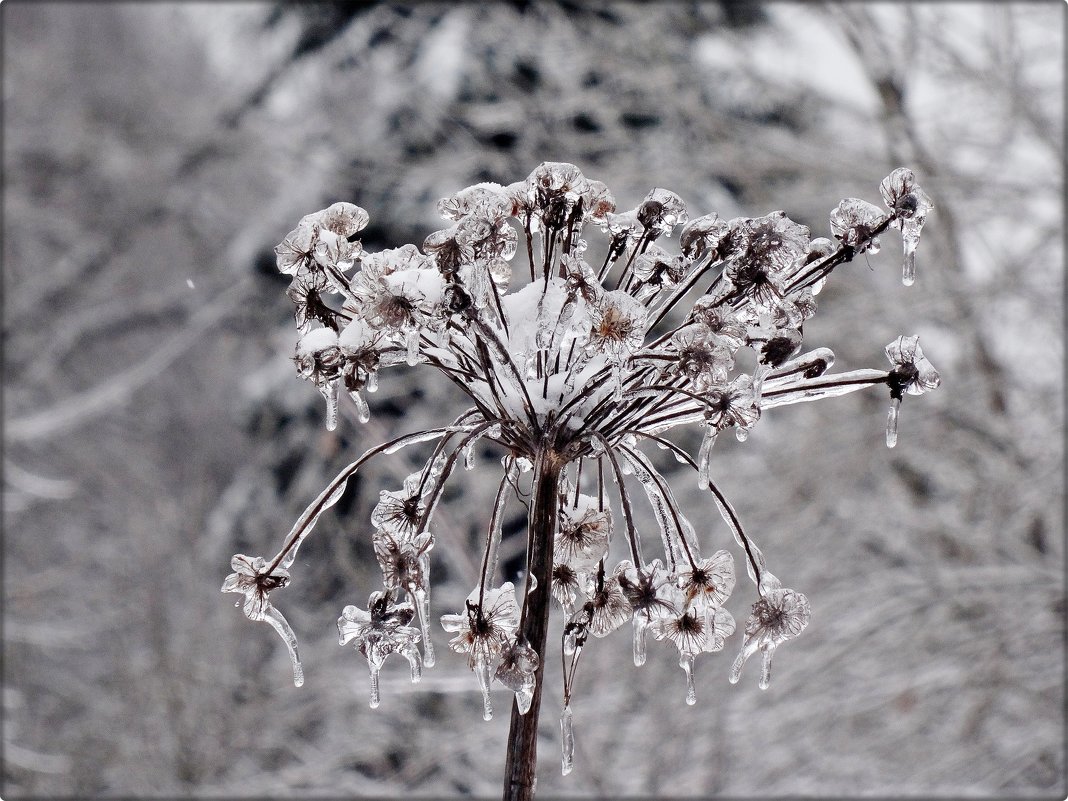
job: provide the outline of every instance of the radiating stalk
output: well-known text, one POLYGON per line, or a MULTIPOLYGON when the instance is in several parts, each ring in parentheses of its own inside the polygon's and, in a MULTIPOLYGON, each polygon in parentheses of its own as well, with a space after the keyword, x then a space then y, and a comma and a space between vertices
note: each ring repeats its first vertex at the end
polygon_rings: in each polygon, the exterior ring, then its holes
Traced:
POLYGON ((553 562, 553 542, 558 515, 560 475, 564 465, 554 451, 547 447, 535 458, 534 481, 528 521, 528 576, 518 640, 528 642, 541 657, 535 675, 535 687, 529 712, 522 715, 513 701, 508 740, 503 797, 505 801, 529 801, 533 798, 536 780, 537 736, 543 681, 550 602, 551 573, 553 562))

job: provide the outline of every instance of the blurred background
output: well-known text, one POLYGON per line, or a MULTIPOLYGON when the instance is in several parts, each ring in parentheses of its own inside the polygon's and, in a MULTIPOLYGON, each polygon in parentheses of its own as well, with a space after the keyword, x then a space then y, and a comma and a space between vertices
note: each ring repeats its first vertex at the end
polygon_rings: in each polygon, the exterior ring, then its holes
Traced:
MULTIPOLYGON (((627 630, 587 647, 576 686, 576 771, 559 775, 559 660, 549 658, 538 786, 541 797, 876 796, 1064 797, 1064 5, 1059 3, 893 4, 577 3, 564 1, 483 4, 3 4, 3 797, 498 797, 509 696, 495 692, 498 716, 483 723, 477 682, 437 626, 438 664, 413 688, 403 661, 386 663, 381 709, 370 711, 364 660, 337 645, 336 615, 379 583, 367 522, 372 505, 426 457, 425 447, 373 463, 318 525, 277 602, 300 636, 308 681, 296 690, 282 645, 269 627, 250 624, 219 589, 233 553, 272 554, 299 513, 353 455, 393 434, 437 423, 465 408, 456 390, 424 369, 387 371, 363 428, 349 407, 336 433, 324 431, 322 399, 289 362, 296 334, 271 250, 302 216, 343 198, 370 211, 367 250, 417 243, 442 226, 434 201, 476 181, 521 181, 543 160, 572 161, 631 209, 656 185, 681 194, 692 215, 757 216, 778 208, 825 236, 829 211, 847 195, 879 202, 878 182, 896 166, 910 166, 936 203, 920 247, 917 285, 902 287, 898 239, 835 273, 806 332, 806 345, 832 347, 837 370, 886 366, 882 348, 900 334, 917 334, 944 381, 937 393, 904 403, 898 447, 884 447, 885 396, 872 392, 770 412, 747 443, 717 443, 713 473, 782 582, 809 595, 813 620, 803 637, 778 652, 771 689, 759 691, 753 665, 733 687, 726 676, 741 638, 698 660, 698 705, 688 708, 675 648, 653 642, 645 667, 633 668, 627 630)), ((471 587, 500 454, 485 450, 485 470, 459 471, 438 517, 433 616, 458 610, 471 587)), ((655 452, 710 552, 734 546, 709 497, 655 452)), ((522 521, 506 526, 504 569, 521 563, 522 521)), ((743 578, 727 609, 744 622, 753 590, 743 578)))

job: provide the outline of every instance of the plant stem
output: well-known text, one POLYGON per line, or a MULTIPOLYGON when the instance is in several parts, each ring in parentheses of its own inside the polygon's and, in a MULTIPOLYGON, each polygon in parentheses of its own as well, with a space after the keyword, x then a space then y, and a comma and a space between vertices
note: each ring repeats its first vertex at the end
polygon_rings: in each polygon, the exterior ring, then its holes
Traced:
POLYGON ((534 796, 536 779, 537 733, 546 657, 546 644, 551 597, 550 590, 553 561, 553 543, 558 515, 560 475, 564 465, 558 453, 543 445, 534 462, 534 480, 528 522, 528 573, 518 640, 527 642, 538 653, 540 660, 535 675, 536 682, 531 707, 525 715, 521 715, 514 700, 512 706, 505 771, 503 801, 530 801, 534 796), (532 579, 536 580, 536 586, 531 590, 532 579))

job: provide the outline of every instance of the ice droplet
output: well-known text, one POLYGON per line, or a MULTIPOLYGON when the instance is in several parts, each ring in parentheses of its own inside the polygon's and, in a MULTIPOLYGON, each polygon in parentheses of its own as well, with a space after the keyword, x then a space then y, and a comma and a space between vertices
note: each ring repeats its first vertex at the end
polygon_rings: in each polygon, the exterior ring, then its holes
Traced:
POLYGON ((430 602, 428 592, 420 587, 410 593, 413 597, 415 609, 421 631, 423 647, 423 664, 427 667, 433 667, 435 663, 435 656, 429 630, 430 608, 430 602))
POLYGON ((886 428, 886 444, 888 448, 892 448, 896 445, 898 434, 898 427, 899 411, 901 403, 901 398, 892 398, 888 414, 886 428))
POLYGON ((349 391, 349 395, 356 407, 358 419, 361 424, 366 424, 370 418, 370 411, 367 403, 359 391, 349 391))
POLYGON ((413 326, 407 331, 406 348, 406 363, 410 366, 416 366, 418 363, 419 340, 420 332, 418 327, 413 326))
POLYGON ((464 468, 469 471, 474 469, 475 465, 474 456, 474 450, 475 440, 473 439, 464 446, 463 454, 464 460, 464 468))
POLYGON ((686 701, 687 705, 694 705, 696 702, 696 695, 694 677, 694 666, 695 654, 681 653, 679 663, 686 674, 687 686, 686 701))
POLYGON ((736 426, 736 437, 739 442, 745 442, 748 438, 749 434, 749 430, 742 426, 736 426))
POLYGON ((718 435, 718 431, 715 427, 709 426, 706 429, 699 453, 698 460, 698 488, 702 490, 708 490, 710 482, 710 456, 712 448, 718 435))
POLYGON ((377 709, 380 704, 379 673, 379 667, 369 660, 369 667, 371 684, 369 705, 371 709, 377 709))
POLYGON ((379 385, 379 379, 377 371, 369 373, 366 380, 365 387, 368 393, 374 393, 378 391, 379 385))
POLYGON ((574 753, 575 745, 574 738, 573 717, 571 708, 569 703, 564 706, 561 717, 562 772, 562 775, 566 776, 573 770, 574 764, 574 753))

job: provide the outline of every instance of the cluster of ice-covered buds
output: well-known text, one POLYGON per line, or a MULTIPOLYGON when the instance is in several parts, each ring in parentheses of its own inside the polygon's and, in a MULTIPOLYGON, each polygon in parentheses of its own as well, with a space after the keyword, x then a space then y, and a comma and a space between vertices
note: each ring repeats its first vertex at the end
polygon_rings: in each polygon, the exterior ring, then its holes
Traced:
POLYGON ((729 679, 736 682, 747 658, 762 652, 761 688, 768 685, 771 656, 779 644, 801 633, 810 618, 806 596, 780 585, 713 479, 712 445, 728 429, 743 441, 767 409, 882 386, 890 391, 886 444, 895 445, 900 399, 936 388, 940 379, 913 336, 901 336, 885 348, 892 368, 829 373, 835 355, 823 346, 802 352, 803 325, 816 311, 816 296, 833 269, 862 253, 875 254, 887 229, 900 229, 904 246, 904 283, 915 280, 915 247, 931 204, 909 169, 896 169, 879 186, 886 210, 858 198, 845 199, 830 213, 830 238, 816 237, 781 211, 723 221, 714 212, 691 220, 679 195, 656 187, 634 209, 618 211, 610 191, 569 164, 543 163, 524 182, 474 185, 438 202, 448 226, 427 236, 421 250, 410 244, 369 254, 357 239, 369 216, 353 203, 338 203, 304 218, 276 249, 279 270, 294 277, 288 293, 296 305, 298 374, 314 383, 327 400, 327 428, 336 427, 342 386, 363 423, 370 415, 364 392, 375 392, 380 368, 402 364, 432 366, 466 394, 473 405, 450 424, 376 446, 345 468, 297 521, 273 562, 239 556, 222 590, 246 593, 248 617, 270 621, 284 636, 299 671, 295 638, 266 595, 285 584, 297 549, 322 513, 338 500, 349 477, 370 457, 436 438, 437 445, 422 469, 410 475, 399 492, 383 492, 372 516, 374 550, 382 571, 384 588, 371 594, 366 611, 350 604, 338 621, 342 643, 352 642, 368 661, 373 681, 372 706, 378 704, 377 675, 387 655, 397 652, 411 663, 413 681, 434 661, 429 622, 431 521, 446 482, 462 455, 466 467, 479 440, 496 443, 502 455, 503 474, 489 522, 479 581, 461 612, 441 618, 455 651, 467 654, 491 715, 490 688, 495 680, 514 692, 520 712, 528 710, 545 655, 524 636, 521 624, 534 575, 518 598, 511 581, 497 586, 497 551, 506 502, 548 450, 562 466, 555 489, 558 512, 552 531, 528 530, 528 555, 537 536, 552 538, 551 593, 566 614, 563 637, 565 772, 571 733, 570 695, 579 656, 590 634, 599 638, 632 621, 635 664, 645 662, 647 633, 676 645, 687 680, 686 702, 695 702, 694 664, 697 654, 722 650, 736 623, 724 606, 735 585, 733 556, 723 549, 703 559, 700 539, 640 444, 652 442, 695 470, 741 550, 757 593, 729 679), (661 556, 646 560, 634 517, 629 474, 647 497, 660 529, 661 556), (668 429, 695 423, 705 432, 696 458, 663 435, 668 429), (616 541, 629 557, 612 565, 609 555, 616 541), (523 245, 527 270, 512 269, 523 245), (678 230, 678 253, 663 245, 678 230), (584 236, 598 231, 604 236, 590 244, 584 236))

